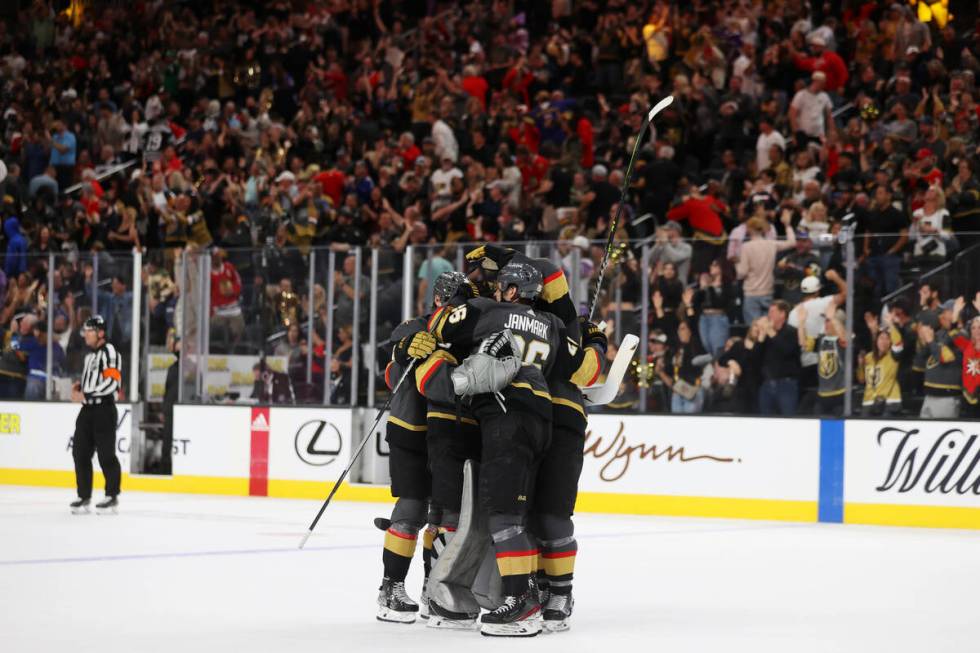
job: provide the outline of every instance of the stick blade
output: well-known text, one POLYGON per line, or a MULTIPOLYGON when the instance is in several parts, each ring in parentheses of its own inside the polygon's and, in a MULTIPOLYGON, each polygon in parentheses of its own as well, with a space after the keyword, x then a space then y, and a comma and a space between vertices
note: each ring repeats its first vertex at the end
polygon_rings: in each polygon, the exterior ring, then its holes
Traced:
POLYGON ((627 334, 623 339, 616 356, 607 374, 606 380, 602 385, 585 388, 583 392, 587 405, 592 406, 605 405, 613 401, 619 392, 619 388, 637 349, 640 340, 635 334, 627 334))
POLYGON ((648 115, 648 121, 652 121, 655 116, 672 104, 675 96, 668 95, 655 105, 650 111, 648 115))
POLYGON ((312 530, 309 530, 303 537, 299 544, 298 549, 302 550, 307 542, 312 533, 312 530))

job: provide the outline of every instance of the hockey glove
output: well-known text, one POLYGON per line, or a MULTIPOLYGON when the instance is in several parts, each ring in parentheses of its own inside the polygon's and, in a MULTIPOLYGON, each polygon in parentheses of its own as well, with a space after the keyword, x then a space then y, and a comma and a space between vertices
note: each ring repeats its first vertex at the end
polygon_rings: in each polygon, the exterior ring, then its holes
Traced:
POLYGON ((608 348, 608 338, 598 325, 587 320, 583 317, 580 317, 583 347, 593 346, 598 348, 604 355, 608 348))
POLYGON ((409 363, 411 359, 424 359, 431 355, 436 349, 437 343, 434 337, 429 332, 421 331, 409 336, 407 336, 401 340, 395 348, 394 355, 396 361, 404 365, 409 363))
POLYGON ((497 393, 504 389, 513 379, 521 368, 521 361, 514 356, 510 356, 500 359, 483 352, 476 352, 468 357, 452 372, 451 377, 456 395, 474 395, 488 393, 497 393))
POLYGON ((487 244, 475 248, 465 255, 466 260, 471 263, 477 263, 483 268, 487 270, 498 270, 506 264, 512 254, 512 250, 495 245, 487 244))

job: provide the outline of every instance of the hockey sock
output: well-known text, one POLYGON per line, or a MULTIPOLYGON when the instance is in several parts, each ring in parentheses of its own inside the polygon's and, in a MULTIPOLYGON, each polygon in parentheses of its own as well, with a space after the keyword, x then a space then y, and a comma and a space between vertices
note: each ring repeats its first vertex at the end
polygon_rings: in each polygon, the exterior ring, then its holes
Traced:
POLYGON ((407 532, 399 528, 400 524, 394 524, 386 531, 383 554, 384 576, 394 581, 405 581, 416 546, 417 534, 413 532, 407 532))
POLYGON ((527 592, 529 585, 529 578, 534 569, 538 553, 537 549, 533 548, 526 534, 522 531, 515 533, 503 532, 493 533, 493 539, 497 565, 502 578, 502 589, 504 594, 510 596, 519 596, 527 592))
POLYGON ((551 592, 559 594, 566 594, 571 592, 577 549, 577 542, 574 537, 567 537, 558 540, 542 541, 542 560, 543 570, 551 592))

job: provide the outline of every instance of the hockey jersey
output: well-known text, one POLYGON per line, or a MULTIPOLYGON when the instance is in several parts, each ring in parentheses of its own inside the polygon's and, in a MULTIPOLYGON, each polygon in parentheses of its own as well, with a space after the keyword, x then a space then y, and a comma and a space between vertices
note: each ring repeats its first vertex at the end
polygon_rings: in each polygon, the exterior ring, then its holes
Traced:
POLYGON ((935 331, 935 337, 931 343, 926 343, 919 341, 916 353, 916 368, 925 370, 924 385, 926 395, 933 396, 956 396, 961 394, 961 365, 962 353, 953 345, 953 339, 959 334, 956 329, 949 331, 941 329, 935 331))
POLYGON ((954 344, 963 354, 962 371, 963 397, 970 405, 976 405, 980 400, 980 351, 964 333, 958 333, 953 339, 954 344))
MULTIPOLYGON (((486 298, 476 298, 450 310, 442 311, 435 319, 431 330, 436 339, 449 345, 449 349, 440 349, 416 370, 416 381, 419 392, 425 396, 440 401, 454 401, 455 395, 450 375, 453 367, 478 348, 481 340, 509 328, 517 340, 521 351, 517 352, 524 362, 516 377, 501 393, 507 406, 512 403, 549 421, 551 417, 551 396, 546 378, 553 374, 569 376, 577 363, 567 344, 564 324, 553 314, 536 310, 527 305, 494 301, 486 298)), ((480 395, 473 400, 473 410, 478 418, 483 414, 499 412, 500 408, 491 395, 480 395)))
MULTIPOLYGON (((489 245, 484 247, 484 254, 500 268, 511 262, 524 263, 533 267, 541 273, 544 287, 534 308, 556 315, 565 326, 566 336, 572 347, 581 347, 581 334, 576 307, 569 293, 569 285, 561 267, 546 258, 532 258, 514 250, 489 245)), ((586 413, 580 387, 588 387, 595 384, 601 375, 604 359, 600 350, 590 347, 583 350, 580 364, 571 374, 563 377, 552 374, 547 378, 557 419, 562 419, 566 410, 577 414, 566 418, 578 422, 583 429, 586 421, 586 413)))
MULTIPOLYGON (((424 435, 426 431, 426 400, 417 390, 414 384, 406 381, 392 397, 389 411, 387 440, 390 442, 397 432, 390 427, 395 426, 406 431, 424 435)), ((417 317, 401 323, 392 332, 391 339, 397 343, 402 339, 426 329, 425 317, 417 317)), ((393 390, 398 381, 405 373, 405 368, 393 357, 385 371, 385 381, 387 386, 393 390)))

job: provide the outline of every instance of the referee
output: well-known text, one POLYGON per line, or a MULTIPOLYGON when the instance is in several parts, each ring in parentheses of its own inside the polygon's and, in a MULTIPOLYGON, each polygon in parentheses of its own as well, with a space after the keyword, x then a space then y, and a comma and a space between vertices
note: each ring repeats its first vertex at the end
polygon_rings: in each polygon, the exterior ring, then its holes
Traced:
POLYGON ((84 402, 77 419, 73 442, 73 457, 75 466, 78 500, 70 504, 73 514, 87 514, 90 510, 93 478, 92 455, 97 451, 99 463, 105 477, 105 500, 95 506, 98 512, 117 512, 121 472, 120 464, 115 452, 116 440, 117 410, 113 399, 120 385, 122 361, 116 349, 106 341, 106 327, 104 319, 96 314, 85 321, 83 328, 85 343, 93 351, 85 357, 82 380, 73 385, 72 400, 84 402))

